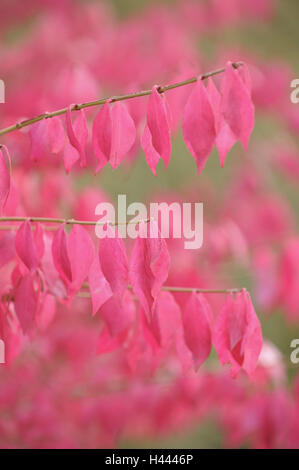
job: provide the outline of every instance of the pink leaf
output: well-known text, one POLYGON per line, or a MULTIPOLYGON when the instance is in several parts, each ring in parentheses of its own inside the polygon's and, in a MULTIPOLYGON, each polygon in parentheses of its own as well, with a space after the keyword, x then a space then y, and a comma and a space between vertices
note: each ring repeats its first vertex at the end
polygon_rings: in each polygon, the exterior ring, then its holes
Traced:
POLYGON ((45 249, 44 240, 44 233, 42 225, 39 223, 35 223, 34 240, 35 247, 37 255, 38 260, 41 260, 42 256, 43 257, 45 249))
POLYGON ((88 138, 88 131, 84 109, 79 110, 79 115, 76 119, 73 126, 71 118, 71 113, 72 104, 68 108, 66 115, 66 124, 67 132, 69 139, 70 143, 78 152, 80 156, 80 161, 81 167, 86 167, 86 146, 88 138))
POLYGON ((36 320, 38 327, 43 331, 47 330, 49 326, 52 322, 54 318, 56 311, 56 302, 55 298, 51 295, 50 294, 46 294, 43 300, 40 310, 37 315, 36 320))
POLYGON ((95 257, 90 269, 89 274, 89 285, 92 302, 92 314, 95 315, 100 308, 113 294, 112 290, 101 269, 100 263, 98 257, 95 257))
POLYGON ((31 140, 31 160, 35 162, 39 162, 45 155, 47 151, 48 135, 48 119, 42 119, 42 120, 33 124, 30 129, 29 133, 31 140))
POLYGON ((190 95, 184 110, 182 127, 185 142, 189 150, 196 162, 199 174, 200 174, 205 165, 214 146, 216 137, 215 120, 214 115, 206 89, 203 84, 201 79, 198 80, 193 90, 190 95))
POLYGON ((122 300, 121 300, 116 296, 114 295, 107 300, 100 308, 100 315, 104 320, 108 328, 110 333, 113 337, 119 334, 128 328, 132 320, 132 311, 130 305, 130 300, 128 301, 130 294, 128 291, 126 291, 122 300))
POLYGON ((68 237, 66 237, 63 224, 58 230, 54 236, 52 246, 52 251, 54 264, 59 274, 67 286, 68 291, 71 297, 81 288, 82 284, 87 277, 94 258, 94 247, 89 235, 80 225, 73 225, 73 226, 68 237))
POLYGON ((167 292, 162 292, 158 295, 156 304, 154 308, 151 323, 151 329, 158 343, 162 348, 166 348, 169 346, 177 331, 177 329, 180 324, 181 315, 180 314, 180 309, 174 298, 171 293, 167 292))
POLYGON ((20 322, 22 329, 24 333, 28 332, 32 328, 37 308, 37 301, 36 294, 34 288, 32 276, 28 274, 21 279, 19 285, 15 288, 14 303, 16 314, 20 322))
POLYGON ((107 229, 107 236, 100 241, 99 252, 99 265, 95 261, 90 278, 92 277, 92 286, 93 308, 94 314, 99 308, 101 315, 108 327, 110 334, 113 336, 117 335, 126 329, 131 324, 134 307, 132 311, 132 301, 130 293, 126 290, 128 282, 128 269, 126 253, 123 241, 119 236, 116 227, 111 228, 108 224, 107 229))
POLYGON ((183 372, 186 373, 193 367, 194 367, 194 363, 193 354, 192 354, 190 349, 187 347, 183 329, 182 325, 178 330, 176 336, 176 347, 177 355, 182 367, 183 372))
POLYGON ((81 288, 82 284, 89 274, 89 270, 93 261, 94 257, 94 246, 89 235, 84 228, 79 225, 73 225, 67 240, 67 249, 68 255, 70 262, 72 278, 72 284, 71 288, 76 292, 81 288))
POLYGON ((64 148, 65 140, 65 134, 63 125, 61 119, 58 117, 54 117, 46 120, 48 123, 48 144, 51 152, 55 154, 58 154, 64 148))
POLYGON ((150 312, 163 284, 167 278, 168 274, 170 259, 166 243, 158 231, 157 225, 155 221, 151 221, 150 224, 143 223, 139 224, 140 234, 136 240, 131 254, 130 267, 130 277, 134 293, 138 298, 142 306, 146 313, 150 312), (151 227, 157 231, 158 237, 154 238, 149 237, 151 227))
POLYGON ((65 299, 67 294, 66 287, 64 283, 58 273, 57 269, 55 268, 53 256, 53 251, 52 244, 53 246, 53 241, 49 234, 45 234, 44 239, 44 253, 43 257, 41 261, 41 268, 45 278, 47 288, 52 295, 60 299, 65 299))
POLYGON ((136 130, 134 122, 129 113, 125 105, 120 102, 116 102, 113 106, 111 111, 112 127, 112 135, 111 152, 109 160, 110 165, 113 169, 117 168, 120 164, 123 158, 128 152, 134 144, 136 136, 136 130))
POLYGON ((56 232, 53 238, 52 246, 52 250, 53 260, 55 267, 61 277, 67 284, 72 282, 72 276, 71 265, 68 253, 66 235, 64 229, 64 224, 63 223, 59 229, 56 232))
POLYGON ((152 137, 149 129, 147 125, 146 125, 143 133, 141 136, 141 145, 145 153, 146 160, 151 170, 156 177, 156 167, 160 159, 160 156, 153 146, 152 141, 152 137))
POLYGON ((11 182, 11 162, 9 153, 7 147, 1 144, 0 149, 0 215, 2 215, 4 209, 10 192, 11 182), (3 153, 3 149, 5 153, 5 157, 3 153))
POLYGON ((234 68, 231 62, 227 62, 226 69, 223 79, 222 86, 222 95, 221 110, 225 120, 233 133, 241 142, 245 151, 247 150, 250 136, 254 126, 254 107, 251 99, 248 80, 248 75, 241 77, 239 69, 234 68), (245 82, 242 80, 246 78, 245 82))
POLYGON ((198 368, 206 360, 209 355, 211 350, 212 338, 211 328, 212 324, 212 315, 209 304, 201 294, 192 293, 188 301, 184 311, 183 318, 184 337, 185 337, 186 344, 192 353, 195 367, 198 368))
POLYGON ((145 153, 146 159, 153 173, 156 174, 156 166, 160 157, 164 162, 165 168, 167 167, 170 160, 171 152, 171 145, 169 121, 169 111, 167 105, 165 96, 157 91, 158 87, 154 86, 148 102, 147 117, 147 124, 145 127, 144 132, 141 138, 141 144, 145 153))
POLYGON ((257 363, 262 346, 262 335, 260 323, 256 315, 248 292, 244 290, 236 295, 234 299, 230 294, 224 306, 217 319, 213 341, 221 364, 231 363, 232 369, 232 375, 234 378, 242 367, 250 377, 253 373, 257 363))
POLYGON ((207 90, 209 97, 213 110, 215 119, 216 137, 216 144, 218 151, 221 165, 223 168, 227 154, 231 149, 237 140, 236 136, 235 136, 226 122, 221 112, 221 96, 219 92, 210 78, 207 86, 207 90))
POLYGON ((97 172, 101 170, 108 161, 113 169, 117 168, 120 164, 123 158, 129 151, 135 142, 136 134, 136 130, 134 122, 124 104, 120 102, 116 102, 111 109, 109 100, 107 101, 96 116, 93 125, 93 147, 99 163, 98 164, 97 172))
POLYGON ((110 157, 111 152, 112 132, 112 122, 110 104, 111 103, 107 102, 102 107, 99 112, 95 118, 93 123, 92 136, 93 148, 96 156, 98 160, 98 166, 96 172, 100 171, 104 167, 108 161, 110 157))
POLYGON ((117 349, 121 347, 126 337, 127 333, 126 331, 123 332, 118 335, 113 337, 111 336, 107 327, 104 327, 98 339, 97 352, 98 355, 106 354, 112 352, 117 349))
POLYGON ((252 92, 252 82, 251 78, 247 64, 243 62, 242 66, 237 69, 239 72, 240 77, 241 77, 248 92, 251 98, 252 92))
POLYGON ((125 347, 126 360, 131 372, 135 373, 139 370, 143 375, 148 369, 152 375, 159 364, 161 358, 160 349, 153 335, 149 329, 147 320, 146 319, 144 311, 140 307, 140 311, 136 322, 125 347))
POLYGON ((22 223, 17 232, 15 238, 15 245, 17 254, 21 260, 30 271, 35 270, 38 266, 38 258, 33 236, 31 225, 28 219, 22 223))
POLYGON ((108 223, 107 230, 107 236, 101 239, 99 247, 99 258, 102 271, 105 277, 110 285, 113 292, 115 294, 121 298, 125 289, 126 289, 128 282, 128 268, 126 252, 123 240, 120 238, 116 227, 111 227, 108 223))
POLYGON ((80 156, 76 149, 68 142, 66 142, 64 149, 64 164, 66 172, 69 173, 76 162, 79 160, 80 156))

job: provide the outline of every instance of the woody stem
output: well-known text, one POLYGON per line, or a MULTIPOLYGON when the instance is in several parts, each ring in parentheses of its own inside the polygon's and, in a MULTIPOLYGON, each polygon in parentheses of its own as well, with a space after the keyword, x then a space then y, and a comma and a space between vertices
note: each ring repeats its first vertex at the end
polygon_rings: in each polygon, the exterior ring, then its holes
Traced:
MULTIPOLYGON (((79 104, 75 104, 71 107, 71 111, 77 111, 86 108, 95 106, 104 105, 107 101, 114 102, 146 96, 152 94, 152 89, 143 91, 111 97, 83 103, 79 104)), ((0 136, 33 124, 42 120, 62 115, 68 111, 68 107, 51 112, 46 112, 37 116, 14 124, 4 129, 0 130, 0 136)), ((198 80, 204 80, 210 77, 223 73, 226 68, 222 68, 182 81, 167 85, 161 85, 157 87, 157 91, 160 93, 173 89, 194 83, 198 80)), ((242 62, 237 62, 232 64, 235 69, 243 65, 242 62)))
MULTIPOLYGON (((52 223, 56 224, 77 225, 81 225, 92 226, 101 225, 103 226, 108 222, 89 221, 70 219, 57 218, 37 217, 8 216, 6 217, 0 217, 0 224, 4 222, 23 222, 27 220, 31 222, 52 223)), ((122 225, 137 224, 143 222, 148 223, 150 219, 137 221, 119 222, 114 223, 110 222, 108 224, 115 225, 122 225)), ((19 227, 17 226, 11 226, 3 225, 5 226, 0 226, 0 230, 13 230, 19 227)), ((45 228, 50 228, 49 226, 45 228)))
MULTIPOLYGON (((185 293, 193 293, 191 292, 200 293, 210 294, 216 293, 214 294, 222 293, 227 294, 232 293, 236 293, 240 292, 245 288, 237 288, 215 289, 210 289, 191 287, 186 287, 166 286, 162 286, 161 290, 170 292, 185 293)), ((89 293, 87 292, 81 292, 80 295, 82 297, 89 297, 89 293)), ((82 287, 87 289, 89 288, 89 284, 87 283, 83 283, 82 287)), ((128 289, 132 290, 133 289, 131 285, 127 285, 128 289)))

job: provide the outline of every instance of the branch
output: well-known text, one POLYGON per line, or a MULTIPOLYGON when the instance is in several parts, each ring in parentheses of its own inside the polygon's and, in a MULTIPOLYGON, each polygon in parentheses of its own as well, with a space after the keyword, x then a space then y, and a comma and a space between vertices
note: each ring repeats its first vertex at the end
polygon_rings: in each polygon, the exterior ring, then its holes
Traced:
MULTIPOLYGON (((103 226, 108 222, 84 221, 72 219, 49 218, 43 217, 17 217, 0 217, 0 222, 7 222, 11 221, 16 222, 23 222, 27 220, 34 222, 38 222, 49 223, 74 225, 74 224, 94 226, 98 224, 103 226)), ((173 292, 190 293, 194 292, 201 293, 236 293, 242 291, 243 288, 217 289, 205 289, 190 287, 183 287, 163 286, 162 290, 173 292)), ((143 222, 148 223, 152 219, 146 219, 146 220, 122 222, 122 223, 109 223, 112 225, 122 225, 137 224, 143 222)), ((0 230, 14 230, 18 229, 18 226, 0 226, 0 230)), ((82 292, 78 294, 82 297, 89 297, 89 292, 82 292)), ((83 283, 82 287, 88 290, 89 284, 87 283, 83 283)), ((50 230, 56 230, 56 227, 45 227, 45 229, 50 230)), ((132 290, 132 286, 128 285, 128 289, 132 290)))
MULTIPOLYGON (((213 294, 234 294, 240 292, 246 288, 239 288, 217 289, 206 289, 202 288, 184 287, 162 286, 161 290, 165 291, 181 293, 189 293, 196 292, 194 293, 213 294)), ((80 291, 75 295, 79 298, 91 298, 90 292, 80 291)), ((15 298, 9 294, 3 296, 2 299, 8 302, 14 302, 15 298)), ((89 283, 83 283, 82 288, 89 288, 89 283)), ((128 285, 127 288, 132 291, 132 286, 128 285)), ((133 296, 134 300, 138 300, 137 297, 133 296)))
MULTIPOLYGON (((58 224, 75 225, 79 225, 94 226, 99 225, 103 226, 107 224, 107 222, 89 221, 78 220, 72 219, 54 218, 40 217, 34 217, 12 216, 8 216, 6 217, 0 217, 0 224, 4 222, 24 222, 28 219, 30 222, 53 223, 58 224)), ((110 225, 116 226, 121 225, 138 224, 142 222, 147 223, 151 220, 149 218, 144 220, 137 221, 119 222, 113 223, 109 222, 110 225)), ((18 226, 14 225, 4 225, 0 226, 0 230, 14 230, 18 229, 18 226)), ((46 230, 56 230, 56 227, 45 227, 46 230)))
MULTIPOLYGON (((161 290, 170 292, 185 293, 192 293, 192 292, 208 294, 217 294, 221 293, 225 294, 236 293, 240 292, 245 288, 238 288, 216 289, 208 289, 192 287, 184 287, 166 286, 162 286, 161 290)), ((80 292, 78 295, 83 298, 89 298, 90 296, 89 292, 80 292)), ((89 284, 87 283, 83 283, 82 288, 86 288, 87 289, 89 288, 89 284)), ((130 290, 134 289, 129 285, 126 287, 130 290)))
MULTIPOLYGON (((244 288, 219 289, 211 289, 191 288, 175 287, 169 286, 165 286, 160 289, 164 291, 165 291, 181 293, 189 293, 196 292, 194 293, 213 294, 234 294, 242 291, 244 288)), ((89 292, 80 291, 79 293, 78 291, 77 297, 82 298, 91 298, 91 296, 89 292)), ((127 289, 131 289, 129 285, 127 289)))
MULTIPOLYGON (((124 95, 115 96, 110 98, 106 98, 79 104, 76 104, 71 107, 71 111, 77 111, 86 108, 100 105, 104 105, 108 101, 113 102, 125 100, 149 95, 152 93, 152 89, 124 95)), ((46 112, 33 118, 25 120, 0 130, 0 136, 4 135, 11 132, 33 124, 42 120, 58 116, 64 114, 68 111, 68 108, 63 108, 50 113, 46 112)), ((158 86, 157 91, 160 93, 183 86, 188 85, 194 83, 199 79, 204 80, 210 77, 223 73, 225 70, 225 68, 221 68, 201 75, 197 77, 193 77, 189 79, 172 84, 164 86, 158 86)), ((243 65, 242 62, 237 62, 232 64, 234 68, 238 69, 238 67, 243 65)))
POLYGON ((206 289, 202 288, 184 287, 163 286, 162 289, 163 290, 171 292, 186 293, 190 293, 194 292, 199 293, 206 293, 204 294, 213 293, 217 294, 220 293, 228 294, 231 293, 236 293, 240 292, 245 288, 238 288, 218 289, 206 289))

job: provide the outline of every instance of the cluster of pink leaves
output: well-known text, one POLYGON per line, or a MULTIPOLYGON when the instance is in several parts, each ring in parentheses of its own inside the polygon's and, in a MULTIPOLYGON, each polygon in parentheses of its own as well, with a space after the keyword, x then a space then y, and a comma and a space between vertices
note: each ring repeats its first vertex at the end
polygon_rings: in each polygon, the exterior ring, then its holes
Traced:
MULTIPOLYGON (((227 445, 239 445, 245 441, 256 447, 296 446, 297 406, 285 390, 273 392, 256 391, 254 396, 246 393, 247 385, 233 385, 227 377, 217 373, 213 379, 199 370, 200 377, 190 380, 186 376, 208 353, 211 342, 215 346, 221 362, 230 362, 234 374, 241 368, 250 372, 251 362, 259 352, 255 349, 240 358, 241 345, 237 338, 241 335, 244 349, 251 328, 256 324, 256 316, 243 336, 244 323, 232 322, 235 328, 229 329, 229 321, 226 316, 231 300, 228 296, 226 305, 211 305, 216 318, 212 329, 207 323, 210 309, 206 307, 207 299, 197 295, 180 294, 173 297, 167 292, 158 293, 155 310, 146 306, 155 302, 140 279, 135 288, 139 301, 135 306, 129 291, 124 292, 124 302, 129 310, 122 313, 135 320, 128 329, 113 336, 110 331, 100 308, 93 321, 100 321, 98 328, 89 324, 83 332, 80 317, 86 318, 90 309, 90 300, 75 299, 67 310, 62 302, 57 303, 53 300, 74 292, 81 280, 68 275, 69 264, 63 257, 63 239, 67 238, 67 248, 77 243, 61 229, 60 236, 56 233, 59 246, 58 258, 62 259, 62 279, 52 265, 48 269, 44 254, 41 261, 37 252, 42 237, 50 258, 53 235, 36 228, 32 234, 26 221, 16 234, 21 242, 16 255, 16 238, 13 232, 4 233, 0 238, 1 260, 12 261, 1 268, 2 313, 1 334, 14 348, 6 352, 12 357, 22 346, 22 354, 15 361, 21 371, 17 374, 12 363, 1 375, 6 385, 3 390, 3 407, 13 418, 13 427, 4 420, 1 431, 4 446, 72 447, 83 446, 115 445, 123 432, 133 436, 161 432, 167 434, 202 419, 204 403, 208 400, 207 413, 214 411, 226 435, 227 445), (38 257, 39 272, 46 280, 45 308, 35 314, 34 325, 39 331, 30 335, 30 346, 21 329, 12 304, 7 312, 7 296, 14 286, 13 281, 7 281, 16 262, 21 275, 33 276, 26 267, 35 265, 38 257), (104 362, 115 357, 122 362, 124 369, 125 390, 111 395, 112 372, 120 380, 119 370, 110 361, 105 379, 108 392, 99 398, 97 390, 89 395, 84 385, 83 397, 72 391, 80 376, 82 381, 82 361, 89 364, 96 351, 104 362), (57 362, 61 360, 62 347, 74 362, 75 373, 71 371, 69 362, 61 365, 61 375, 55 373, 58 387, 50 393, 38 385, 45 362, 54 365, 55 334, 58 338, 57 362), (164 364, 175 365, 178 361, 185 374, 167 388, 156 385, 150 387, 141 381, 134 385, 134 377, 148 369, 158 378, 164 364), (26 365, 26 352, 35 341, 37 349, 43 351, 40 341, 43 329, 47 340, 43 358, 36 370, 31 355, 26 365), (19 395, 15 388, 20 380, 24 381, 29 372, 31 379, 27 399, 30 404, 24 416, 22 409, 25 397, 19 395), (184 342, 177 324, 165 323, 159 305, 167 312, 174 314, 173 321, 179 316, 184 342), (72 317, 78 317, 80 327, 67 334, 66 326, 72 317), (77 431, 83 421, 90 430, 85 436, 77 431), (282 409, 285 417, 283 429, 275 409, 282 409), (23 239, 25 234, 34 239, 33 250, 26 251, 33 244, 23 239), (65 421, 73 430, 65 440, 65 421), (222 347, 228 330, 230 338, 229 347, 222 347), (202 312, 200 325, 193 316, 198 310, 202 312), (65 318, 65 323, 55 330, 55 322, 65 318), (71 392, 75 394, 74 401, 66 407, 71 392), (88 343, 93 345, 93 352, 85 353, 88 343), (137 401, 141 405, 133 411, 131 405, 137 401), (12 344, 6 337, 14 333, 12 344), (64 330, 68 338, 62 340, 64 330)), ((222 263, 233 256, 245 262, 247 250, 254 250, 254 254, 269 247, 269 243, 278 242, 292 232, 292 225, 282 203, 280 212, 276 213, 277 200, 266 194, 264 180, 258 185, 260 175, 244 165, 223 209, 222 219, 210 220, 206 236, 209 241, 200 254, 201 262, 200 279, 193 254, 188 259, 185 250, 177 248, 180 241, 170 240, 168 244, 175 264, 169 278, 170 284, 208 287, 206 279, 212 275, 210 286, 221 285, 217 275, 222 263), (242 218, 242 203, 238 209, 235 200, 244 200, 252 210, 247 212, 247 219, 242 218), (211 273, 203 265, 206 256, 211 273)), ((22 215, 26 212, 40 214, 41 207, 47 207, 47 215, 54 215, 57 202, 63 197, 70 205, 69 212, 80 219, 92 219, 93 202, 107 197, 88 188, 82 195, 74 197, 72 189, 63 184, 64 178, 59 169, 45 172, 39 186, 34 185, 31 173, 17 172, 15 184, 21 190, 18 198, 14 187, 8 201, 9 213, 22 215), (41 196, 37 202, 34 196, 37 190, 41 196), (23 207, 18 206, 17 199, 23 200, 23 207)), ((98 279, 105 287, 111 303, 119 299, 119 278, 115 279, 105 258, 107 246, 103 245, 101 266, 105 276, 98 279)), ((265 279, 254 278, 263 292, 269 285, 267 274, 265 279)), ((296 276, 284 299, 290 299, 290 292, 296 293, 296 276)), ((103 300, 96 290, 97 282, 95 277, 94 303, 103 300)), ((80 226, 78 240, 89 235, 80 226)), ((256 385, 259 372, 259 366, 251 376, 256 385)), ((218 195, 213 186, 202 190, 214 193, 212 200, 218 195)), ((90 386, 97 377, 96 371, 94 378, 86 377, 90 386)), ((104 370, 101 362, 95 371, 104 370)), ((100 248, 95 263, 100 262, 100 248)), ((245 314, 238 308, 238 318, 245 314)), ((144 246, 136 247, 140 255, 144 246)), ((137 272, 141 275, 140 269, 145 265, 139 264, 137 272)), ((35 274, 38 287, 41 279, 35 274)), ((126 257, 117 256, 120 263, 126 257)))
POLYGON ((5 341, 11 360, 17 353, 24 335, 33 336, 37 329, 45 329, 51 322, 55 314, 55 298, 68 305, 88 278, 93 315, 99 313, 105 326, 100 335, 98 353, 106 353, 122 347, 133 369, 142 360, 145 348, 151 351, 152 366, 154 370, 174 344, 184 370, 193 367, 198 368, 209 356, 213 342, 222 364, 231 363, 232 375, 236 376, 241 368, 251 376, 255 369, 262 345, 261 329, 248 293, 244 291, 230 296, 219 314, 215 325, 211 308, 204 296, 192 293, 182 313, 172 294, 161 290, 168 276, 170 258, 165 240, 160 236, 156 222, 141 223, 138 237, 135 241, 128 264, 124 241, 118 236, 116 227, 107 226, 107 236, 100 241, 98 254, 87 231, 79 225, 74 225, 67 237, 63 224, 52 237, 44 232, 42 226, 36 223, 34 233, 28 220, 21 224, 14 237, 10 232, 1 245, 2 267, 13 258, 18 259, 11 273, 11 285, 2 291, 1 318, 1 336, 5 341), (127 289, 129 282, 139 303, 137 311, 131 294, 127 289), (157 238, 150 238, 149 230, 156 230, 157 238))
MULTIPOLYGON (((182 123, 185 142, 197 165, 199 174, 203 168, 214 146, 217 145, 222 167, 227 154, 237 140, 241 141, 245 151, 247 150, 250 135, 254 126, 254 108, 251 98, 251 84, 249 74, 245 64, 238 69, 228 62, 223 79, 221 94, 210 78, 207 89, 199 78, 188 99, 183 114, 182 123)), ((88 126, 84 109, 81 109, 73 124, 70 105, 66 114, 66 127, 68 140, 65 144, 65 132, 60 116, 42 120, 32 125, 30 130, 31 144, 31 160, 38 162, 49 152, 56 154, 63 152, 65 171, 70 171, 75 163, 80 160, 80 167, 87 167, 86 149, 88 141, 88 126)), ((92 129, 92 145, 97 161, 96 173, 108 163, 115 170, 134 145, 136 140, 136 126, 125 104, 119 101, 112 105, 108 100, 102 107, 94 119, 92 129)), ((147 103, 146 124, 140 139, 147 162, 152 172, 156 175, 156 166, 161 158, 166 168, 169 163, 171 155, 171 110, 166 98, 155 85, 147 103)))
MULTIPOLYGON (((259 324, 245 290, 234 297, 171 294, 162 290, 168 270, 166 250, 138 239, 130 250, 129 263, 121 240, 106 240, 96 248, 87 230, 75 226, 67 236, 63 227, 54 235, 41 225, 26 223, 0 236, 0 334, 7 342, 8 367, 1 366, 0 434, 3 447, 97 447, 117 444, 119 437, 166 435, 200 421, 211 412, 224 432, 226 446, 298 447, 298 383, 288 392, 284 386, 285 366, 275 346, 263 350, 255 367, 261 343, 259 324), (230 364, 232 374, 239 377, 233 381, 222 369, 207 373, 204 366, 197 370, 210 353, 211 345, 215 347, 220 362, 230 364), (92 300, 74 297, 87 278, 92 300), (109 253, 119 252, 116 265, 109 263, 109 253), (149 252, 153 263, 140 263, 149 252), (135 299, 127 288, 129 282, 133 285, 135 299), (86 256, 82 265, 82 251, 86 256)), ((119 22, 107 8, 91 5, 79 6, 73 2, 44 2, 44 11, 27 37, 9 46, 0 45, 4 80, 9 84, 4 116, 1 106, 1 128, 18 121, 21 115, 28 118, 45 111, 102 97, 150 88, 153 83, 172 83, 224 65, 228 58, 245 59, 247 54, 227 51, 212 63, 202 60, 192 41, 192 34, 254 17, 267 19, 271 13, 272 1, 215 0, 204 3, 185 1, 170 14, 165 8, 150 9, 137 17, 119 22)), ((170 155, 169 135, 175 132, 182 116, 185 141, 200 170, 211 148, 216 144, 222 164, 230 147, 238 138, 246 148, 248 138, 244 122, 251 126, 252 110, 250 88, 244 67, 234 71, 228 64, 224 82, 201 82, 161 94, 154 88, 151 97, 104 105, 93 119, 92 139, 87 140, 88 126, 81 111, 67 114, 65 122, 58 118, 43 120, 43 124, 7 135, 5 141, 13 158, 15 179, 11 182, 9 157, 5 147, 1 148, 0 210, 7 215, 56 217, 62 213, 80 219, 93 220, 95 205, 108 196, 89 187, 81 194, 75 193, 75 181, 65 177, 60 170, 62 157, 67 171, 80 165, 99 169, 108 162, 115 168, 121 160, 132 161, 137 154, 140 141, 153 172, 160 157, 166 164, 170 155), (196 121, 198 129, 204 127, 207 138, 202 148, 192 130, 192 120, 196 116, 187 101, 191 92, 199 110, 204 110, 208 119, 196 121), (157 108, 164 131, 159 133, 153 111, 157 108), (235 107, 230 109, 226 102, 231 91, 235 107), (238 87, 229 89, 234 81, 238 87)), ((282 309, 289 320, 298 321, 298 237, 291 207, 278 193, 274 194, 254 158, 267 154, 262 147, 252 151, 246 164, 241 163, 226 197, 201 176, 201 186, 192 187, 189 200, 205 200, 212 210, 206 215, 205 244, 200 253, 186 253, 178 240, 169 240, 168 249, 171 259, 167 284, 191 287, 235 287, 234 277, 227 272, 227 260, 247 269, 252 276, 254 296, 260 312, 282 309)), ((262 64, 254 57, 248 57, 252 82, 252 98, 257 109, 282 116, 289 131, 298 132, 296 108, 286 101, 293 72, 280 63, 262 64)), ((297 182, 298 153, 285 147, 267 156, 269 174, 274 168, 297 182)), ((21 12, 19 1, 11 20, 15 24, 16 14, 27 15, 36 8, 36 1, 31 0, 21 12)), ((5 1, 0 21, 6 20, 0 34, 10 25, 5 1)))
POLYGON ((210 78, 207 89, 199 81, 189 98, 184 112, 183 123, 183 132, 186 143, 197 164, 199 174, 204 166, 214 145, 216 144, 220 158, 221 166, 223 166, 227 154, 237 140, 241 141, 245 152, 248 148, 249 138, 254 126, 254 109, 251 97, 251 81, 246 66, 236 71, 230 62, 227 65, 222 84, 222 91, 221 95, 210 78))
MULTIPOLYGON (((156 83, 164 84, 176 82, 223 65, 218 58, 213 62, 205 62, 199 56, 193 42, 193 37, 185 10, 187 4, 178 5, 171 16, 164 7, 151 8, 136 19, 128 19, 119 24, 107 7, 88 5, 84 8, 68 1, 62 4, 45 2, 46 15, 40 17, 28 40, 2 49, 4 66, 2 73, 5 83, 14 83, 7 91, 5 113, 2 117, 2 127, 20 119, 20 101, 22 105, 22 116, 29 118, 45 111, 97 99, 112 94, 139 91, 156 83), (17 68, 22 80, 16 78, 14 72, 17 68), (56 30, 55 38, 49 31, 56 30), (186 22, 180 20, 186 14, 186 22), (45 66, 48 74, 42 73, 45 66), (161 34, 156 35, 157 28, 161 34)), ((7 139, 7 145, 14 154, 14 160, 24 161, 24 165, 30 168, 29 154, 34 165, 56 165, 63 160, 67 172, 78 163, 100 170, 108 161, 115 169, 123 158, 128 162, 136 157, 140 140, 151 170, 155 171, 157 161, 162 158, 166 166, 169 161, 171 147, 168 134, 177 131, 180 120, 184 118, 185 137, 186 143, 201 170, 213 145, 217 144, 222 164, 228 151, 236 140, 240 139, 246 148, 252 127, 252 104, 244 90, 243 83, 250 96, 249 84, 242 71, 233 71, 223 85, 224 96, 221 98, 211 83, 209 100, 213 111, 213 117, 204 92, 199 93, 200 83, 194 87, 193 94, 203 111, 207 111, 207 121, 203 123, 192 114, 193 106, 185 106, 191 91, 189 86, 167 91, 167 96, 154 99, 140 98, 104 107, 96 118, 86 119, 95 122, 91 139, 87 139, 88 127, 84 120, 90 110, 73 113, 74 125, 69 115, 66 124, 68 138, 65 139, 64 122, 58 117, 36 123, 30 130, 31 139, 27 139, 28 128, 7 139), (204 145, 198 146, 198 136, 192 132, 191 123, 195 120, 198 135, 204 135, 204 128, 209 131, 204 145), (234 104, 227 109, 228 92, 234 89, 234 104), (155 122, 159 116, 162 132, 157 133, 155 122), (158 116, 152 116, 156 106, 158 116)), ((265 7, 253 6, 246 8, 240 0, 233 0, 226 10, 226 25, 230 15, 232 20, 247 19, 250 14, 262 18, 264 9, 270 11, 271 1, 265 1, 265 7)), ((196 8, 199 16, 206 18, 204 24, 218 28, 220 2, 213 1, 207 8, 190 4, 190 8, 196 8)))

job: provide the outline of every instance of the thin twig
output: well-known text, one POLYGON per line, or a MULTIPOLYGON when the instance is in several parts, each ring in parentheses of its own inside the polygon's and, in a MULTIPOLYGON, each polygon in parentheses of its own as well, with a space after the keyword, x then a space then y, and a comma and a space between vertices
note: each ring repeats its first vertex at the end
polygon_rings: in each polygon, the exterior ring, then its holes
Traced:
MULTIPOLYGON (((161 290, 165 291, 181 293, 189 293, 196 292, 194 293, 213 294, 234 294, 242 291, 245 288, 211 289, 198 288, 180 287, 166 286, 162 286, 161 290)), ((91 294, 87 291, 80 291, 75 295, 79 298, 91 298, 91 294)), ((10 295, 4 295, 1 299, 7 302, 14 302, 14 296, 9 294, 10 295)), ((83 283, 82 288, 89 288, 89 283, 83 283)), ((132 295, 134 300, 138 300, 137 296, 132 295)), ((132 291, 132 286, 128 285, 127 288, 132 291)))
MULTIPOLYGON (((75 225, 79 225, 94 226, 98 225, 103 226, 107 224, 107 222, 90 221, 86 221, 73 219, 53 218, 41 217, 34 217, 12 216, 8 216, 6 217, 0 217, 0 224, 4 222, 24 222, 28 219, 30 222, 53 223, 58 224, 75 225)), ((109 224, 114 226, 144 223, 148 223, 151 219, 144 219, 146 220, 135 221, 119 222, 114 223, 109 221, 109 224)), ((0 226, 0 230, 14 230, 19 229, 17 225, 13 226, 13 225, 4 225, 0 226)), ((55 227, 44 227, 50 230, 55 230, 55 227)))
MULTIPOLYGON (((161 290, 165 291, 181 293, 192 293, 192 292, 209 294, 209 293, 213 294, 214 293, 216 294, 221 293, 225 294, 242 292, 241 291, 245 288, 238 288, 216 289, 209 289, 193 287, 186 287, 166 286, 162 286, 161 290)), ((82 286, 83 289, 89 289, 89 285, 86 281, 82 286)), ((87 292, 82 292, 82 293, 84 297, 89 297, 89 295, 84 295, 86 294, 90 294, 87 292)), ((132 286, 128 284, 127 288, 131 290, 132 290, 132 286)))
POLYGON ((202 288, 184 287, 163 286, 162 289, 163 290, 171 292, 186 293, 191 293, 191 292, 211 294, 216 293, 214 294, 221 293, 227 294, 232 293, 236 293, 240 292, 245 288, 238 288, 218 289, 206 289, 202 288))
MULTIPOLYGON (((86 108, 95 106, 104 105, 107 101, 114 102, 146 96, 152 94, 152 89, 139 92, 116 96, 83 103, 79 104, 75 104, 71 107, 71 111, 77 111, 86 108)), ((37 116, 17 123, 1 130, 0 131, 0 136, 33 124, 42 120, 62 115, 68 111, 68 107, 51 112, 46 112, 37 116)), ((158 86, 157 91, 160 93, 173 89, 194 83, 199 79, 204 80, 210 77, 223 73, 226 68, 222 68, 201 75, 197 77, 193 77, 189 79, 165 86, 158 86)), ((235 69, 243 65, 242 62, 237 62, 232 64, 235 69)))

